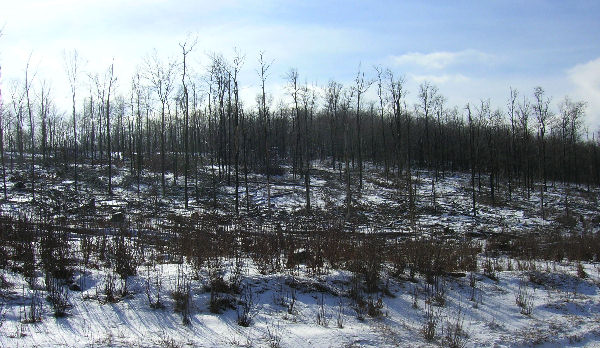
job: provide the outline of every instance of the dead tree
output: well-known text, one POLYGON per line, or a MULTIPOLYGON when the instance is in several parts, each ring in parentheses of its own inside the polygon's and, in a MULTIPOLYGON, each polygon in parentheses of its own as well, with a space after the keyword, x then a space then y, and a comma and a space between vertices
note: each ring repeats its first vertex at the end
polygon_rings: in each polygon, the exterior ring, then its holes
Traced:
POLYGON ((353 89, 351 89, 344 94, 342 102, 342 116, 344 132, 344 151, 345 173, 345 177, 346 195, 345 199, 346 209, 346 220, 350 219, 352 211, 352 196, 351 185, 350 181, 351 179, 350 168, 349 161, 350 163, 349 145, 350 139, 349 129, 350 131, 349 125, 350 119, 349 121, 350 106, 353 96, 353 89))
POLYGON ((516 89, 510 88, 510 94, 507 107, 508 107, 508 113, 510 124, 510 131, 511 135, 509 145, 509 151, 508 180, 508 187, 509 201, 512 201, 513 177, 517 163, 516 135, 517 119, 517 101, 518 93, 516 89))
POLYGON ((244 57, 237 52, 233 60, 233 64, 232 68, 233 72, 234 106, 234 143, 235 177, 235 207, 236 215, 239 215, 239 166, 240 144, 240 127, 241 107, 239 97, 238 75, 244 60, 244 57))
POLYGON ((303 136, 303 151, 304 165, 303 163, 304 170, 305 196, 306 210, 307 212, 311 210, 310 194, 310 166, 311 156, 310 139, 312 126, 311 125, 313 116, 313 112, 316 99, 316 95, 314 89, 312 91, 305 85, 302 89, 302 95, 304 107, 304 116, 303 123, 304 127, 303 136), (309 113, 310 115, 310 123, 309 120, 309 113))
POLYGON ((539 158, 540 162, 540 175, 542 180, 542 184, 540 190, 540 202, 542 219, 545 219, 544 200, 544 194, 547 189, 546 166, 546 141, 545 136, 547 129, 547 127, 551 121, 552 114, 549 109, 550 98, 545 97, 545 91, 539 86, 534 89, 535 104, 534 104, 533 108, 538 125, 539 158))
POLYGON ((359 175, 359 193, 362 189, 363 185, 363 167, 362 150, 361 127, 361 118, 360 113, 361 97, 369 88, 372 85, 373 81, 365 79, 364 72, 360 72, 360 64, 358 71, 355 81, 356 84, 354 88, 356 92, 357 98, 356 120, 357 136, 358 157, 359 175))
POLYGON ((25 71, 25 90, 27 106, 29 118, 30 127, 31 145, 31 182, 32 202, 35 202, 35 140, 34 123, 32 109, 30 94, 31 86, 33 80, 36 74, 34 73, 33 77, 29 78, 29 70, 31 55, 28 60, 25 71))
MULTIPOLYGON (((25 97, 25 93, 17 81, 13 81, 13 83, 8 87, 10 87, 9 91, 11 96, 10 98, 15 119, 15 124, 14 128, 15 133, 15 137, 14 141, 11 141, 12 145, 12 149, 14 153, 14 147, 16 144, 18 155, 18 162, 23 164, 24 160, 24 107, 23 105, 25 97)), ((11 154, 11 169, 12 167, 12 160, 13 156, 11 154)))
POLYGON ((108 171, 108 195, 112 196, 112 157, 110 125, 110 96, 113 85, 116 81, 116 77, 114 77, 114 60, 111 64, 107 75, 108 79, 108 85, 106 101, 106 135, 107 149, 108 171))
POLYGON ((528 99, 524 95, 523 102, 518 104, 518 110, 519 124, 521 135, 521 152, 523 153, 521 166, 524 170, 523 178, 528 200, 530 198, 531 186, 531 161, 532 161, 529 147, 530 147, 529 121, 529 117, 531 113, 531 105, 528 99))
POLYGON ((470 155, 471 177, 472 204, 473 217, 477 217, 476 202, 475 177, 475 165, 476 161, 475 156, 475 126, 471 111, 470 105, 467 103, 466 107, 468 119, 469 131, 469 141, 470 155))
MULTIPOLYGON (((0 85, 0 157, 2 168, 3 192, 4 196, 4 200, 7 200, 6 172, 5 160, 4 143, 4 130, 5 126, 3 114, 4 112, 4 107, 2 95, 2 90, 0 85)), ((0 68, 0 79, 1 77, 1 66, 0 68)), ((0 34, 1 37, 1 31, 0 34)))
POLYGON ((385 110, 385 105, 384 103, 386 99, 384 89, 383 80, 384 76, 384 72, 382 68, 376 66, 375 69, 377 73, 377 92, 379 100, 379 107, 381 126, 381 136, 383 145, 382 150, 382 155, 384 162, 384 171, 387 180, 389 171, 388 160, 387 147, 385 133, 385 122, 384 118, 385 110))
POLYGON ((566 96, 559 106, 560 114, 560 131, 562 146, 562 175, 565 186, 564 196, 565 212, 566 216, 570 217, 570 207, 569 203, 570 187, 570 181, 577 182, 576 173, 573 168, 577 166, 577 153, 576 146, 579 136, 579 131, 584 114, 586 105, 582 102, 574 102, 566 96))
POLYGON ((332 161, 332 169, 335 170, 336 164, 336 156, 338 160, 340 160, 336 145, 337 145, 337 132, 338 112, 340 100, 340 96, 342 85, 334 81, 330 81, 327 88, 326 97, 326 105, 329 121, 331 144, 330 142, 332 161))
MULTIPOLYGON (((78 177, 77 173, 78 157, 78 142, 77 133, 76 110, 76 94, 77 84, 78 62, 78 54, 76 50, 74 50, 68 55, 65 53, 64 57, 65 63, 65 67, 71 90, 72 104, 72 115, 73 129, 74 151, 73 162, 74 160, 74 183, 76 192, 78 188, 78 177)), ((45 150, 44 152, 44 159, 45 157, 45 150)))
POLYGON ((288 81, 288 85, 287 87, 293 99, 294 107, 293 128, 295 132, 295 143, 293 159, 292 158, 293 177, 295 178, 298 167, 301 167, 301 153, 299 148, 300 146, 300 140, 301 134, 299 124, 300 120, 299 111, 298 101, 299 95, 298 77, 298 73, 296 69, 290 69, 286 77, 288 81))
POLYGON ((270 127, 269 112, 266 100, 265 83, 268 75, 268 71, 271 66, 272 62, 269 63, 264 60, 264 52, 259 52, 259 69, 258 73, 261 81, 261 91, 259 107, 259 114, 263 123, 264 131, 265 159, 267 186, 267 207, 269 215, 271 211, 271 202, 270 163, 269 140, 269 136, 268 132, 270 127))
POLYGON ((162 62, 158 56, 158 53, 155 51, 152 57, 146 61, 147 68, 149 72, 147 79, 148 78, 154 88, 154 90, 158 97, 161 104, 161 124, 160 137, 161 159, 161 181, 162 195, 165 196, 165 173, 166 169, 165 158, 165 110, 171 93, 173 89, 173 81, 176 63, 172 61, 162 62))
POLYGON ((188 182, 189 160, 189 141, 188 137, 189 125, 189 96, 186 82, 187 64, 186 60, 188 55, 193 49, 197 42, 195 39, 192 43, 186 42, 179 44, 182 50, 182 76, 183 98, 184 124, 184 149, 185 153, 184 176, 184 191, 185 209, 188 209, 188 182))
POLYGON ((48 127, 48 116, 50 108, 50 100, 49 96, 50 88, 46 81, 42 81, 40 88, 40 108, 41 130, 41 135, 42 159, 45 164, 47 160, 47 149, 48 143, 47 139, 48 127))

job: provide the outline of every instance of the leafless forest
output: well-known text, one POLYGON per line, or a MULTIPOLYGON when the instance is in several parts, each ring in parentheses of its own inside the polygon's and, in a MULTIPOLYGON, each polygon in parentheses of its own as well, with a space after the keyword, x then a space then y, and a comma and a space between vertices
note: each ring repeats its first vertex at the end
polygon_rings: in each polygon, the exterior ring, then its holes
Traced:
MULTIPOLYGON (((502 281, 501 271, 522 272, 526 286, 548 286, 557 266, 572 270, 574 280, 598 284, 590 279, 600 249, 598 201, 600 190, 600 154, 596 133, 583 127, 586 102, 548 95, 541 86, 519 91, 507 87, 507 97, 497 110, 486 96, 467 105, 449 106, 437 87, 426 81, 415 91, 407 91, 402 77, 383 67, 358 67, 353 83, 330 82, 322 86, 305 83, 301 71, 291 68, 286 76, 271 76, 272 57, 212 54, 209 66, 194 66, 189 57, 200 50, 194 41, 180 42, 180 56, 165 60, 153 53, 142 60, 135 76, 116 76, 113 64, 102 71, 85 71, 76 51, 65 53, 63 73, 71 88, 72 109, 62 110, 55 102, 51 81, 40 79, 28 62, 20 79, 2 89, 0 109, 0 156, 2 171, 0 218, 0 315, 5 326, 14 321, 14 332, 53 316, 75 318, 74 301, 122 302, 140 295, 142 307, 177 313, 184 325, 194 325, 199 301, 214 315, 232 314, 241 327, 255 326, 257 286, 250 279, 279 277, 272 300, 291 316, 296 315, 297 290, 317 294, 316 324, 343 327, 350 313, 359 320, 385 318, 386 302, 404 293, 423 314, 418 330, 421 340, 459 348, 470 343, 457 314, 444 326, 435 315, 445 304, 449 283, 463 282, 471 304, 485 303, 485 284, 502 281), (248 64, 257 72, 261 87, 254 103, 241 100, 239 71, 248 64), (163 286, 162 265, 173 266, 175 277, 163 286), (284 90, 269 91, 268 81, 280 79, 284 90), (409 106, 405 98, 408 92, 417 96, 418 103, 409 106), (333 303, 324 309, 323 294, 333 303), (273 94, 285 96, 276 104, 273 94)), ((533 296, 519 285, 515 306, 525 316, 531 316, 533 296)), ((282 344, 271 326, 267 327, 270 347, 282 344)), ((162 341, 156 346, 178 346, 176 341, 162 341)))

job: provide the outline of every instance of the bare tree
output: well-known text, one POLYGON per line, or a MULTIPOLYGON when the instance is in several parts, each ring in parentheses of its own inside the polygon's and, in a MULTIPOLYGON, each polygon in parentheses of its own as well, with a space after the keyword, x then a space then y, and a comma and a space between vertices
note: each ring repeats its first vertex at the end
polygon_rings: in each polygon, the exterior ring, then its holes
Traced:
POLYGON ((355 81, 356 84, 354 88, 356 92, 357 98, 356 120, 357 136, 358 155, 359 177, 359 191, 361 191, 363 186, 363 171, 362 150, 361 127, 361 118, 360 113, 361 97, 369 88, 373 83, 375 81, 367 80, 366 81, 364 73, 360 71, 360 63, 355 81))
POLYGON ((529 125, 529 118, 531 114, 531 105, 528 99, 524 96, 522 102, 518 106, 519 126, 521 134, 521 149, 524 154, 522 158, 523 163, 521 164, 524 169, 524 182, 528 199, 530 198, 531 184, 532 179, 531 168, 530 148, 529 140, 530 142, 529 125))
POLYGON ((349 147, 350 140, 349 127, 350 119, 349 121, 350 106, 353 96, 354 89, 350 89, 349 91, 345 91, 342 101, 342 118, 344 130, 344 146, 345 177, 346 195, 345 199, 346 207, 346 217, 347 221, 351 216, 352 210, 352 199, 350 166, 349 164, 350 160, 349 147))
POLYGON ((259 69, 258 74, 261 81, 261 92, 259 106, 259 114, 262 120, 264 129, 265 156, 265 160, 267 183, 267 200, 268 212, 270 215, 271 209, 271 203, 270 164, 269 141, 269 137, 268 133, 270 120, 269 119, 269 111, 266 100, 265 82, 268 75, 268 71, 271 66, 272 62, 265 62, 264 52, 259 52, 259 69))
MULTIPOLYGON (((143 130, 142 110, 142 106, 144 94, 144 87, 142 84, 142 79, 140 71, 138 69, 132 78, 131 112, 134 117, 135 126, 132 125, 132 129, 133 147, 135 147, 135 170, 137 186, 137 194, 140 195, 141 174, 142 176, 144 157, 142 128, 143 130), (135 113, 134 110, 134 105, 135 107, 135 113)), ((134 156, 132 155, 131 161, 134 162, 134 156)))
POLYGON ((583 102, 573 102, 569 97, 565 97, 563 101, 559 104, 560 117, 559 121, 560 125, 562 148, 562 154, 563 180, 565 184, 564 199, 566 217, 568 217, 570 213, 569 197, 570 193, 570 181, 577 181, 577 172, 571 168, 577 167, 577 151, 575 147, 578 140, 583 116, 584 116, 586 104, 583 102))
POLYGON ((304 118, 303 123, 304 127, 303 136, 303 157, 305 161, 304 166, 305 199, 306 207, 306 211, 311 211, 310 190, 311 145, 312 121, 314 112, 314 108, 316 100, 316 92, 314 88, 310 89, 306 84, 302 89, 302 96, 304 107, 304 118))
MULTIPOLYGON (((3 188, 4 200, 7 200, 6 174, 5 162, 4 143, 4 127, 5 127, 3 114, 4 110, 4 107, 2 95, 2 89, 0 85, 0 156, 2 167, 3 188)), ((0 29, 0 38, 1 38, 4 30, 0 29)), ((2 76, 1 71, 1 65, 0 68, 0 81, 2 76)))
POLYGON ((498 154, 500 149, 498 147, 499 140, 497 138, 501 131, 504 114, 498 109, 490 113, 490 117, 488 129, 489 168, 490 197, 493 203, 495 200, 496 187, 499 180, 499 158, 498 154))
POLYGON ((475 155, 475 126, 470 106, 468 103, 466 107, 468 119, 469 129, 470 158, 471 172, 471 179, 472 201, 472 205, 473 217, 477 217, 476 202, 475 177, 475 162, 476 164, 475 155))
MULTIPOLYGON (((416 191, 413 187, 411 165, 412 167, 411 142, 411 116, 406 110, 405 105, 403 108, 403 99, 406 93, 404 86, 404 77, 396 78, 391 70, 387 70, 386 74, 389 79, 389 96, 394 118, 393 137, 395 140, 396 162, 398 179, 401 180, 405 160, 406 162, 406 186, 409 210, 412 217, 414 217, 416 205, 416 191), (406 138, 404 148, 406 152, 406 158, 403 154, 402 137, 404 127, 406 138), (403 117, 405 121, 403 127, 402 123, 403 117)), ((399 189, 402 186, 398 184, 399 189)))
MULTIPOLYGON (((5 126, 4 113, 4 107, 2 95, 2 90, 0 85, 0 158, 2 167, 2 171, 3 187, 4 200, 7 200, 6 172, 5 160, 4 143, 4 130, 5 126)), ((0 67, 0 80, 1 78, 1 65, 0 67)), ((0 30, 0 38, 2 34, 0 30)))
POLYGON ((299 125, 300 116, 299 115, 299 108, 298 104, 299 94, 300 89, 298 83, 298 73, 296 69, 293 68, 287 73, 286 78, 288 82, 288 86, 287 87, 293 99, 294 107, 293 127, 295 130, 295 144, 293 160, 292 167, 293 165, 293 175, 295 179, 296 172, 301 165, 301 161, 299 160, 299 156, 301 159, 300 145, 300 141, 301 133, 299 125))
POLYGON ((112 153, 111 144, 110 121, 110 98, 111 90, 113 86, 117 79, 114 75, 114 60, 111 64, 107 73, 108 83, 108 87, 106 97, 106 136, 107 148, 108 170, 108 194, 111 195, 113 194, 112 187, 112 153))
POLYGON ((27 106, 29 118, 30 127, 31 145, 31 182, 32 202, 35 202, 35 137, 34 124, 30 94, 32 82, 36 75, 36 73, 30 78, 29 70, 31 58, 31 55, 30 55, 27 62, 25 72, 25 90, 27 106))
POLYGON ((311 111, 314 104, 314 96, 311 100, 311 94, 307 86, 301 87, 298 84, 298 73, 296 69, 290 69, 286 77, 288 81, 288 88, 293 99, 294 107, 294 122, 296 130, 296 143, 294 157, 294 173, 298 163, 302 172, 303 170, 305 189, 305 203, 306 211, 311 211, 310 196, 310 160, 309 137, 309 132, 310 128, 308 119, 309 115, 309 104, 311 111), (298 100, 301 96, 304 106, 303 115, 303 119, 300 118, 300 110, 298 100))
POLYGON ((65 68, 71 89, 72 105, 73 138, 74 140, 74 155, 73 159, 74 163, 74 180, 75 190, 79 189, 78 188, 78 177, 77 173, 78 157, 78 142, 77 133, 76 110, 76 100, 77 80, 79 59, 77 49, 72 51, 67 54, 65 51, 64 56, 65 68))
POLYGON ((149 72, 148 77, 161 103, 161 125, 160 136, 161 158, 161 181, 162 195, 165 195, 165 128, 165 110, 168 100, 173 89, 174 76, 176 65, 174 61, 169 60, 165 62, 161 61, 156 50, 152 56, 152 57, 146 60, 147 69, 149 72))
POLYGON ((197 42, 196 38, 194 41, 190 42, 186 41, 179 44, 182 50, 182 77, 184 120, 184 147, 185 151, 184 180, 184 191, 185 209, 188 209, 188 182, 189 160, 189 141, 188 137, 189 125, 189 96, 186 82, 187 64, 186 60, 188 55, 193 49, 197 42))
POLYGON ((219 180, 221 177, 221 165, 224 155, 224 135, 225 97, 229 83, 228 74, 225 60, 222 55, 214 54, 211 57, 211 64, 209 74, 208 115, 208 144, 210 152, 212 188, 213 207, 217 209, 217 177, 215 171, 215 163, 219 172, 219 180))
MULTIPOLYGON (((386 73, 389 79, 389 85, 388 85, 390 97, 390 101, 392 105, 392 109, 394 116, 395 132, 396 150, 396 158, 398 170, 398 177, 401 174, 403 161, 401 147, 402 149, 402 102, 405 94, 404 85, 404 78, 395 78, 393 72, 387 69, 386 73)), ((409 177, 410 175, 410 151, 407 151, 408 159, 408 165, 409 177)), ((407 139, 408 137, 410 132, 407 132, 407 139)), ((407 122, 407 127, 410 127, 407 122)))
POLYGON ((326 95, 327 111, 329 114, 329 121, 331 146, 332 167, 335 171, 336 163, 336 156, 339 156, 336 150, 337 131, 338 113, 340 101, 340 94, 343 86, 339 83, 334 81, 330 81, 327 88, 326 95))
POLYGON ((385 110, 384 103, 386 99, 385 94, 383 82, 384 75, 384 71, 381 67, 375 66, 375 69, 377 73, 377 92, 379 100, 379 107, 381 126, 381 136, 383 144, 382 150, 382 154, 384 162, 384 171, 387 180, 389 169, 388 164, 388 160, 387 147, 385 133, 385 123, 384 118, 385 110))
POLYGON ((41 129, 41 136, 42 158, 45 165, 47 158, 47 148, 48 144, 47 137, 48 132, 47 128, 48 122, 48 116, 50 109, 50 104, 51 104, 49 96, 50 90, 50 86, 45 80, 41 82, 40 91, 40 107, 41 129))
POLYGON ((547 189, 546 166, 546 143, 545 136, 547 129, 547 127, 551 121, 552 115, 549 109, 550 102, 550 98, 546 97, 543 89, 539 86, 534 88, 535 103, 533 107, 534 112, 538 125, 539 156, 540 162, 540 169, 542 181, 542 185, 540 189, 540 202, 542 217, 545 220, 544 199, 544 194, 547 189))
POLYGON ((232 68, 233 72, 234 105, 234 145, 235 167, 235 207, 236 215, 239 215, 239 164, 240 142, 240 126, 241 108, 239 94, 238 75, 243 64, 245 57, 236 50, 236 54, 233 60, 233 64, 232 68))
POLYGON ((509 201, 512 200, 512 194, 513 176, 515 173, 515 167, 517 164, 516 135, 517 123, 517 102, 518 94, 517 90, 511 87, 507 106, 510 125, 510 132, 509 153, 510 161, 509 159, 508 178, 508 185, 509 201))
MULTIPOLYGON (((22 89, 17 80, 14 80, 9 89, 12 106, 15 119, 15 138, 18 154, 18 162, 23 164, 24 160, 24 107, 23 105, 25 97, 24 89, 22 89)), ((12 162, 12 155, 11 160, 12 162)))

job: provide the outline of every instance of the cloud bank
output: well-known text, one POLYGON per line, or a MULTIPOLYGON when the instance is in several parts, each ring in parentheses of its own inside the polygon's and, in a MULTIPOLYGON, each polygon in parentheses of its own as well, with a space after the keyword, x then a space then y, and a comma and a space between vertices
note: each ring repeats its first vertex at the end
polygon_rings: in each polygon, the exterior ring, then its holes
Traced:
POLYGON ((581 98, 587 103, 587 108, 586 117, 589 126, 593 129, 598 129, 600 126, 600 57, 588 62, 577 65, 567 71, 568 78, 575 87, 574 94, 576 97, 581 98))
POLYGON ((494 56, 474 49, 468 49, 466 50, 452 52, 442 51, 429 53, 425 54, 425 53, 414 52, 392 57, 392 61, 397 65, 416 65, 431 70, 435 70, 444 69, 452 66, 476 63, 481 64, 488 64, 494 60, 494 56))

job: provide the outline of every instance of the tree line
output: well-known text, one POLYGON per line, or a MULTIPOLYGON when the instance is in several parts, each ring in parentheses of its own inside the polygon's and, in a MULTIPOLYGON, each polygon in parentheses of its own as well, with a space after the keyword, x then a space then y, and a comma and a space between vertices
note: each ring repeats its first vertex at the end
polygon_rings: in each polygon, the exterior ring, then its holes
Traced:
MULTIPOLYGON (((288 167, 294 179, 301 180, 305 193, 305 208, 310 211, 312 163, 318 159, 338 172, 345 185, 347 214, 351 211, 353 199, 363 188, 363 170, 366 164, 375 166, 406 191, 410 204, 414 205, 415 181, 412 174, 417 167, 434 172, 431 186, 435 198, 435 181, 453 171, 470 172, 473 195, 473 215, 477 214, 476 202, 483 189, 492 201, 511 200, 517 189, 528 196, 539 189, 543 216, 544 196, 548 184, 557 182, 587 186, 600 184, 600 160, 597 140, 584 137, 585 103, 565 97, 553 108, 551 99, 541 86, 529 91, 509 90, 504 108, 493 108, 489 98, 458 107, 449 105, 436 86, 426 81, 419 86, 415 105, 408 105, 405 79, 386 68, 359 69, 353 82, 346 85, 331 80, 325 87, 302 83, 300 73, 292 68, 285 76, 284 98, 276 103, 267 87, 273 62, 261 52, 255 64, 259 82, 256 104, 245 103, 240 96, 240 72, 248 59, 237 51, 231 59, 213 53, 201 74, 190 74, 189 54, 196 48, 196 41, 180 42, 180 57, 164 60, 156 52, 146 57, 129 81, 114 74, 114 62, 101 74, 81 71, 81 59, 75 50, 64 55, 65 73, 70 85, 72 108, 69 116, 55 105, 51 83, 38 77, 27 62, 22 81, 12 81, 0 109, 0 146, 4 197, 7 198, 6 177, 15 165, 29 163, 32 198, 35 202, 36 169, 51 163, 60 164, 72 175, 77 190, 80 180, 79 169, 83 164, 101 170, 107 178, 106 194, 112 194, 113 170, 125 170, 137 179, 138 191, 143 170, 160 173, 161 194, 167 195, 171 185, 183 185, 186 209, 190 199, 199 199, 198 177, 210 177, 214 187, 223 184, 235 186, 235 210, 248 209, 248 173, 263 173, 267 190, 267 208, 271 210, 271 176, 283 174, 288 167), (244 189, 246 201, 240 201, 244 189)), ((213 203, 217 202, 216 190, 211 190, 213 203)), ((569 198, 567 193, 565 203, 568 212, 569 198)))

